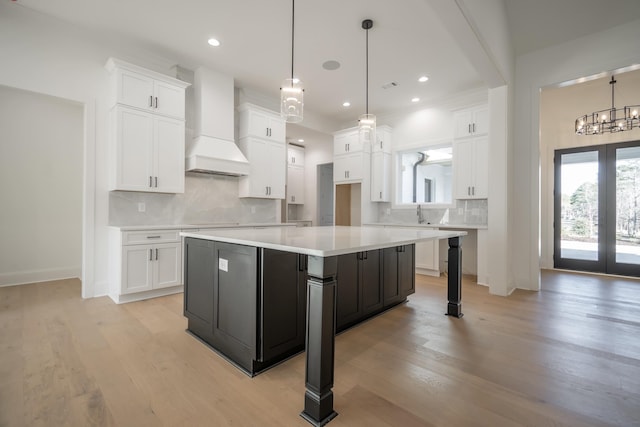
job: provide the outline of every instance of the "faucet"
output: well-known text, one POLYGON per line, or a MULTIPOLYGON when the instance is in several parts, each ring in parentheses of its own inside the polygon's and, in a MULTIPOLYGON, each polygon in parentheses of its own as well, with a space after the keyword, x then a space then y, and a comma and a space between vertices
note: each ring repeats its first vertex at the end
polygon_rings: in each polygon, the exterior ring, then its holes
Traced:
POLYGON ((420 224, 424 223, 425 220, 424 219, 422 210, 420 204, 417 205, 417 209, 418 223, 420 224))

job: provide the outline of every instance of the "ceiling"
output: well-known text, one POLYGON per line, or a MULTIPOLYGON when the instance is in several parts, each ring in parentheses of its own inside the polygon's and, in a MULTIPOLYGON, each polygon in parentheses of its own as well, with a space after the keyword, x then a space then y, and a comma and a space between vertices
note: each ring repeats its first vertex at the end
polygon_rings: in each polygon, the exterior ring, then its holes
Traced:
MULTIPOLYGON (((369 33, 369 111, 379 115, 445 99, 452 94, 486 86, 432 8, 433 2, 447 0, 405 0, 393 2, 386 0, 297 0, 296 5, 295 28, 295 74, 303 81, 305 89, 305 111, 339 124, 355 119, 365 111, 365 31, 361 27, 362 20, 368 18, 375 22, 369 33), (323 69, 322 64, 328 60, 338 61, 342 66, 333 72, 323 69), (422 74, 430 78, 425 84, 416 81, 422 74), (385 90, 382 86, 392 82, 398 84, 385 90), (351 101, 351 108, 342 107, 343 101, 351 101), (414 96, 422 100, 417 104, 410 102, 414 96)), ((174 59, 183 67, 194 69, 202 65, 234 76, 236 86, 251 89, 278 100, 281 81, 291 75, 291 0, 135 0, 18 0, 14 3, 89 29, 98 37, 131 39, 161 55, 174 59), (211 36, 220 39, 221 47, 213 48, 206 43, 211 36)), ((640 0, 504 0, 515 52, 524 53, 640 18, 640 0)))

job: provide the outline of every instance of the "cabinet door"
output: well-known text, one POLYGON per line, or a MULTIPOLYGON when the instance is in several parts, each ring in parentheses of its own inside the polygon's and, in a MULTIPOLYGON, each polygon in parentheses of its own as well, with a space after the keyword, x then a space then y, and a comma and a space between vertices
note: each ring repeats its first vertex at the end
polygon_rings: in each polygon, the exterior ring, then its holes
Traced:
POLYGON ((467 199, 471 198, 473 184, 474 142, 473 140, 454 141, 454 157, 455 179, 455 197, 458 199, 467 199))
POLYGON ((358 140, 358 134, 357 130, 353 131, 350 131, 338 134, 334 136, 334 156, 345 154, 352 152, 362 151, 362 146, 358 140))
POLYGON ((153 283, 154 251, 152 245, 135 245, 131 246, 122 246, 122 285, 121 294, 126 294, 150 290, 153 289, 153 283))
POLYGON ((337 157, 334 157, 334 182, 351 182, 355 180, 362 180, 363 164, 363 153, 359 153, 348 154, 337 157))
POLYGON ((391 179, 390 174, 391 155, 380 151, 378 152, 374 152, 371 156, 371 202, 386 202, 390 201, 389 183, 391 179))
POLYGON ((288 166, 287 187, 287 202, 290 204, 304 204, 304 168, 296 166, 288 166))
POLYGON ((296 166, 304 166, 304 156, 305 152, 303 148, 296 147, 289 145, 287 152, 287 161, 289 165, 296 166))
POLYGON ((185 115, 185 90, 165 82, 156 81, 154 85, 154 101, 153 105, 155 112, 180 119, 184 119, 185 115))
POLYGON ((473 132, 472 133, 473 114, 471 110, 465 110, 454 113, 454 126, 455 124, 454 137, 457 138, 462 138, 472 136, 473 132))
POLYGON ((269 194, 268 198, 277 199, 285 199, 286 177, 286 145, 283 143, 275 142, 271 142, 267 144, 269 154, 268 160, 262 164, 264 176, 268 178, 269 186, 269 194))
POLYGON ((389 129, 382 128, 378 128, 376 132, 376 142, 372 146, 372 152, 383 152, 391 154, 391 133, 389 129))
POLYGON ((286 123, 283 119, 275 115, 269 119, 269 137, 273 140, 279 142, 286 142, 286 123))
POLYGON ((415 292, 415 248, 413 244, 411 245, 405 245, 400 248, 397 253, 398 255, 398 277, 400 293, 403 300, 407 296, 415 292))
POLYGON ((361 292, 359 284, 358 261, 359 253, 352 253, 338 256, 337 275, 337 279, 338 285, 336 289, 336 329, 340 330, 358 320, 362 313, 361 292))
POLYGON ((383 308, 383 291, 380 271, 381 267, 380 263, 381 259, 380 250, 372 250, 361 253, 359 267, 360 284, 362 295, 362 316, 378 311, 383 308))
POLYGON ((239 132, 239 139, 248 136, 252 136, 262 138, 268 138, 270 133, 269 129, 270 125, 270 121, 269 116, 260 111, 252 110, 245 110, 241 115, 241 119, 242 123, 239 132))
POLYGON ((182 284, 181 269, 181 243, 168 243, 166 244, 158 244, 153 247, 154 255, 154 282, 153 289, 175 286, 182 284))
POLYGON ((258 361, 267 361, 297 348, 303 348, 305 339, 306 285, 304 278, 300 280, 305 270, 305 256, 293 253, 267 249, 261 249, 261 269, 260 306, 261 319, 260 324, 261 342, 261 349, 258 361))
POLYGON ((118 107, 114 110, 116 131, 115 142, 115 165, 111 166, 115 169, 115 178, 114 189, 119 190, 142 191, 150 191, 153 185, 153 178, 154 174, 153 167, 153 115, 125 107, 118 107))
POLYGON ((416 268, 419 268, 431 270, 439 270, 439 245, 438 241, 429 241, 425 242, 420 242, 415 244, 415 260, 416 268))
POLYGON ((397 255, 398 248, 394 247, 383 249, 383 297, 384 305, 386 306, 394 304, 402 301, 402 298, 399 285, 398 274, 398 253, 397 255))
POLYGON ((154 161, 155 167, 154 190, 161 192, 174 193, 184 193, 185 162, 184 160, 185 152, 184 143, 185 135, 184 122, 164 117, 157 116, 154 120, 154 134, 155 140, 154 161))
POLYGON ((152 109, 154 104, 153 96, 154 92, 154 79, 135 72, 126 70, 120 70, 118 75, 117 94, 116 98, 119 103, 138 108, 147 109, 152 109))
POLYGON ((474 135, 478 136, 487 134, 489 131, 489 111, 487 106, 483 106, 477 108, 473 110, 473 121, 472 128, 474 135))
POLYGON ((211 335, 213 326, 213 319, 214 301, 213 297, 215 266, 215 254, 213 241, 189 238, 185 238, 185 260, 184 315, 190 319, 195 319, 200 323, 204 325, 201 329, 205 330, 211 335))

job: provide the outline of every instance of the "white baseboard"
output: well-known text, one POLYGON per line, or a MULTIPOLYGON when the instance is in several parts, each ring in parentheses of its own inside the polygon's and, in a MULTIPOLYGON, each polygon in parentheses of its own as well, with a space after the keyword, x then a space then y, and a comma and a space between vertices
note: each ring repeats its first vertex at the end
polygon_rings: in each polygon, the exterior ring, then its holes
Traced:
POLYGON ((73 278, 81 278, 82 270, 79 265, 78 267, 48 269, 32 270, 0 274, 0 287, 26 284, 50 281, 73 278))
POLYGON ((109 294, 109 297, 117 304, 139 301, 173 294, 183 292, 185 287, 182 285, 172 287, 164 288, 148 291, 129 294, 109 294))

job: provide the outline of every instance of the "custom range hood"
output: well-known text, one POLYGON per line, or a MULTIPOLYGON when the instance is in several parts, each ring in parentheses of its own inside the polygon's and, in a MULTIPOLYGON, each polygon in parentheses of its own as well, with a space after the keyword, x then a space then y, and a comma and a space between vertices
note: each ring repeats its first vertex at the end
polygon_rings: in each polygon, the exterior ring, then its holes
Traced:
POLYGON ((233 78, 201 67, 195 70, 193 83, 195 111, 194 118, 194 138, 187 143, 186 166, 186 171, 233 176, 249 175, 249 163, 237 146, 234 141, 234 89, 233 78))

